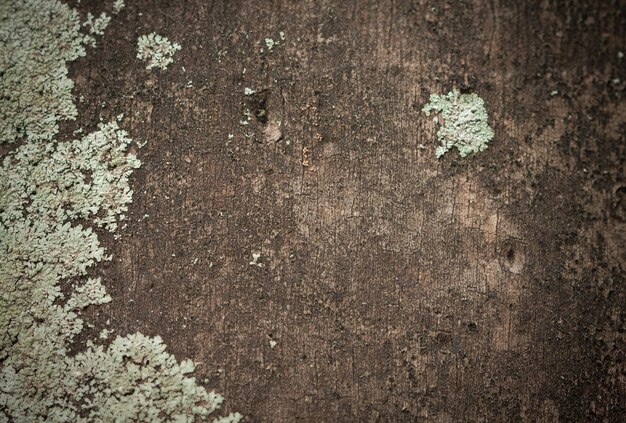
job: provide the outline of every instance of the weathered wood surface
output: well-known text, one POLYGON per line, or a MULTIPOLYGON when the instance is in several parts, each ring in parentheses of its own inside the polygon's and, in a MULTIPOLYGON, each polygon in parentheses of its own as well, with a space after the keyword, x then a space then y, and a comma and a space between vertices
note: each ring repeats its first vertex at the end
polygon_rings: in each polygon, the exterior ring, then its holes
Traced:
MULTIPOLYGON (((104 242, 115 260, 99 269, 114 301, 92 312, 92 321, 109 321, 118 334, 138 331, 163 337, 177 357, 197 360, 199 377, 226 397, 226 410, 238 410, 252 422, 331 421, 540 421, 621 422, 625 414, 624 344, 626 185, 625 171, 626 77, 626 21, 624 1, 271 1, 136 1, 113 20, 98 48, 71 66, 81 117, 63 130, 125 113, 122 125, 147 145, 137 153, 144 164, 134 176, 135 199, 122 238, 104 242), (435 159, 435 125, 419 111, 431 93, 445 93, 455 86, 484 97, 496 135, 487 151, 461 160, 455 151, 435 159), (155 30, 184 46, 167 71, 148 71, 134 58, 136 37, 155 30), (277 38, 283 30, 287 40, 270 53, 259 53, 265 37, 277 38), (241 126, 245 109, 265 108, 268 116, 241 126), (244 87, 265 91, 255 96, 244 96, 244 87), (259 251, 261 267, 248 264, 259 251)), ((99 1, 83 2, 78 6, 97 11, 99 1)))

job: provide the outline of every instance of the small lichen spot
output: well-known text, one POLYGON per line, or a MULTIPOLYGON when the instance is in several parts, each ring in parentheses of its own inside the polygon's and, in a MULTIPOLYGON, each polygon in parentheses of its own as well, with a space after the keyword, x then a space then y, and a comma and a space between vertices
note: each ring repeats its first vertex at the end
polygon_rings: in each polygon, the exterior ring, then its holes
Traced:
POLYGON ((124 0, 116 0, 113 5, 113 13, 117 15, 125 6, 124 0))
POLYGON ((272 51, 274 47, 275 43, 275 41, 271 38, 265 38, 265 41, 264 39, 267 48, 268 48, 269 51, 272 51))
POLYGON ((181 46, 179 44, 170 42, 167 38, 155 33, 150 34, 139 37, 137 45, 137 58, 147 62, 146 69, 151 69, 155 67, 165 70, 169 64, 173 63, 173 56, 176 51, 181 50, 181 46))
POLYGON ((444 95, 434 94, 430 96, 429 103, 424 106, 422 110, 429 117, 431 110, 441 114, 441 118, 433 121, 440 126, 437 132, 437 137, 441 144, 436 150, 435 154, 438 159, 453 147, 457 148, 462 157, 485 150, 495 134, 488 123, 488 115, 484 105, 484 101, 476 94, 461 94, 458 90, 454 90, 444 95))
POLYGON ((96 18, 89 12, 87 16, 87 19, 83 25, 90 28, 90 34, 97 35, 103 35, 105 30, 108 26, 110 22, 111 18, 107 14, 103 12, 100 17, 96 18))

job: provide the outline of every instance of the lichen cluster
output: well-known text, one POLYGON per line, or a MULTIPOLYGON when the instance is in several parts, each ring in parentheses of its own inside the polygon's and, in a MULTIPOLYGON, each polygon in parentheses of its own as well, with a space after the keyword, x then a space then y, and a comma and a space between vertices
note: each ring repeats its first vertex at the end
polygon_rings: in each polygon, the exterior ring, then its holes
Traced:
MULTIPOLYGON (((146 421, 193 421, 207 417, 219 407, 222 397, 201 387, 190 374, 195 368, 189 359, 179 363, 167 352, 160 338, 149 338, 139 333, 118 337, 109 345, 88 341, 75 355, 68 351, 85 324, 79 313, 85 308, 111 301, 100 278, 86 277, 87 269, 107 258, 94 228, 115 231, 132 199, 129 176, 141 163, 129 150, 132 141, 116 120, 99 126, 97 131, 71 141, 55 140, 59 120, 75 118, 76 114, 66 62, 85 54, 83 44, 92 42, 93 38, 80 32, 81 25, 77 13, 56 0, 12 0, 0 3, 1 80, 2 142, 26 141, 5 156, 0 167, 0 421, 29 422, 146 421)), ((92 34, 100 34, 109 22, 101 17, 86 25, 92 34)), ((213 421, 234 423, 242 418, 238 413, 213 421)))
POLYGON ((32 323, 28 312, 32 306, 59 297, 58 281, 83 275, 88 267, 103 259, 104 253, 94 232, 80 225, 72 225, 72 220, 81 219, 113 231, 132 199, 128 181, 131 172, 141 164, 135 156, 127 154, 126 150, 131 141, 125 132, 113 122, 106 125, 101 125, 99 131, 74 141, 51 143, 26 143, 6 158, 0 171, 0 252, 0 282, 3 289, 0 299, 0 347, 3 354, 32 323))
POLYGON ((179 44, 170 42, 167 38, 152 32, 151 34, 140 36, 137 42, 137 58, 147 62, 146 69, 150 69, 156 67, 165 70, 169 64, 173 62, 173 54, 182 48, 179 44))
POLYGON ((441 125, 437 132, 437 137, 441 144, 436 150, 435 155, 439 158, 453 147, 457 148, 462 157, 485 150, 495 134, 488 123, 488 116, 482 99, 477 94, 461 94, 458 90, 454 90, 444 95, 434 94, 430 96, 429 103, 423 107, 422 111, 429 115, 432 110, 441 114, 441 119, 435 116, 435 122, 441 125))
POLYGON ((75 119, 77 112, 72 95, 73 82, 68 78, 66 63, 86 54, 83 44, 93 42, 93 38, 89 35, 78 33, 81 25, 77 12, 59 1, 41 0, 8 0, 0 2, 0 77, 0 142, 13 142, 25 137, 31 140, 51 140, 58 130, 58 120, 75 119))
POLYGON ((110 22, 111 18, 110 16, 103 12, 98 18, 95 18, 90 12, 87 16, 87 18, 83 25, 90 28, 89 33, 95 35, 103 35, 105 30, 108 26, 110 22))
POLYGON ((113 14, 117 15, 118 14, 120 13, 123 8, 124 10, 125 5, 124 0, 115 0, 113 4, 113 14))

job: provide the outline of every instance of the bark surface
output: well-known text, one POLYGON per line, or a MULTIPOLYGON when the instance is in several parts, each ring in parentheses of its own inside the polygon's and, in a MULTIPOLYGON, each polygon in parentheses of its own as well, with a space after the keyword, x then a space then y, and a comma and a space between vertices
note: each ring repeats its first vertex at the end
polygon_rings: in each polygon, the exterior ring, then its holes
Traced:
MULTIPOLYGON (((334 421, 505 422, 619 422, 625 416, 624 321, 626 254, 626 101, 626 3, 622 1, 167 1, 134 0, 113 20, 98 48, 71 66, 80 117, 62 127, 67 135, 82 124, 125 114, 122 125, 134 139, 148 142, 137 154, 144 164, 133 176, 134 199, 121 240, 101 234, 114 261, 97 269, 114 301, 91 312, 91 322, 109 321, 118 334, 137 332, 162 336, 177 358, 198 361, 198 376, 226 398, 226 410, 240 411, 250 422, 334 421), (462 158, 453 150, 437 160, 436 125, 420 111, 430 95, 455 88, 483 97, 495 135, 487 151, 462 158), (137 37, 154 31, 183 46, 166 71, 149 70, 135 58, 137 37), (265 37, 279 42, 281 30, 286 39, 268 50, 265 37)), ((101 2, 82 2, 77 7, 95 11, 101 2)))

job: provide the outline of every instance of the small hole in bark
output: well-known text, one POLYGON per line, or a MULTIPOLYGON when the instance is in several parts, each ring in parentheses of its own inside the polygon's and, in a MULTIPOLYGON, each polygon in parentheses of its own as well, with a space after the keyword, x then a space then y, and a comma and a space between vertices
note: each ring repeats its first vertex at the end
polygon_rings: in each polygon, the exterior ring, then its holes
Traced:
POLYGON ((508 240, 503 244, 501 248, 500 259, 501 264, 509 271, 515 274, 519 274, 523 269, 525 262, 525 255, 519 242, 512 240, 508 240))
POLYGON ((268 112, 266 106, 266 101, 264 98, 263 100, 259 102, 257 106, 254 110, 254 114, 258 122, 265 124, 268 122, 268 112))
POLYGON ((268 123, 269 117, 269 111, 267 105, 268 102, 267 97, 267 92, 263 90, 255 93, 251 95, 247 96, 246 100, 248 108, 252 113, 257 121, 264 125, 268 123))
POLYGON ((514 261, 515 256, 515 252, 513 248, 511 247, 510 247, 507 252, 507 260, 510 261, 514 261))

